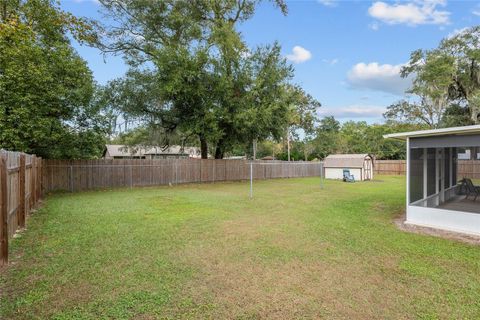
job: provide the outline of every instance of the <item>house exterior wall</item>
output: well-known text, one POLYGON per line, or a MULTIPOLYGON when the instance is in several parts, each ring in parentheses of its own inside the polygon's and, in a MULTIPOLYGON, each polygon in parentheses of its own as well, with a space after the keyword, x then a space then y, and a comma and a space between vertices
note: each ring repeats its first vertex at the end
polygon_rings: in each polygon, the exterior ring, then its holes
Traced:
POLYGON ((409 205, 407 208, 407 215, 405 223, 409 224, 440 229, 449 231, 465 233, 475 235, 480 235, 480 214, 442 209, 428 207, 414 206, 409 205))
POLYGON ((350 174, 354 175, 356 181, 360 181, 363 180, 362 169, 358 168, 325 168, 325 178, 328 179, 343 179, 343 169, 348 169, 350 170, 350 174))

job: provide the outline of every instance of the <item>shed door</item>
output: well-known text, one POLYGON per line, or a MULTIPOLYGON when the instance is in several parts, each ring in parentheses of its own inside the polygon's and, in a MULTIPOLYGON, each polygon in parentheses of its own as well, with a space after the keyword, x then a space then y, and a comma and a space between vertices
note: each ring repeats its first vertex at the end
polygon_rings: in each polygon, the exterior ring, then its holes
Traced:
POLYGON ((372 162, 369 158, 365 160, 364 165, 365 176, 365 180, 370 180, 372 177, 372 162))

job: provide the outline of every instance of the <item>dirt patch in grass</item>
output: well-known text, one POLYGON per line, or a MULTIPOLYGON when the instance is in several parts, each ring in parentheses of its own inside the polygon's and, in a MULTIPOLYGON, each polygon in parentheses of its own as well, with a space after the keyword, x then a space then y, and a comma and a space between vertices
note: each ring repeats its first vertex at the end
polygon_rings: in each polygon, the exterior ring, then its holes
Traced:
POLYGON ((224 247, 213 247, 206 248, 197 248, 185 253, 188 260, 198 268, 198 276, 184 288, 182 295, 191 297, 196 305, 214 305, 209 314, 212 318, 235 319, 249 318, 274 319, 312 318, 359 319, 409 318, 403 315, 401 297, 407 295, 421 295, 420 291, 416 293, 407 284, 396 281, 389 273, 398 274, 398 262, 394 259, 383 257, 377 261, 378 265, 376 269, 359 261, 341 261, 323 260, 317 256, 311 259, 293 258, 289 261, 267 261, 245 257, 239 258, 235 252, 224 251, 224 247))
POLYGON ((394 223, 400 230, 413 233, 433 236, 458 241, 469 244, 480 246, 480 236, 476 236, 472 235, 449 231, 432 228, 413 225, 405 223, 406 217, 404 212, 395 217, 394 223))

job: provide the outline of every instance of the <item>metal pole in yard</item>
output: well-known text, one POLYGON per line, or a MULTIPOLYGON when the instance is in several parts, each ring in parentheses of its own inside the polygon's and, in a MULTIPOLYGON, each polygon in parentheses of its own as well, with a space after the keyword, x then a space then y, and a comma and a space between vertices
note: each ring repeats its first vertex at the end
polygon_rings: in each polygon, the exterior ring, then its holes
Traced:
POLYGON ((323 170, 324 172, 323 167, 323 163, 320 163, 320 186, 322 190, 324 188, 323 181, 323 175, 324 174, 323 170))
POLYGON ((250 197, 252 200, 253 196, 253 162, 251 162, 250 165, 250 197))

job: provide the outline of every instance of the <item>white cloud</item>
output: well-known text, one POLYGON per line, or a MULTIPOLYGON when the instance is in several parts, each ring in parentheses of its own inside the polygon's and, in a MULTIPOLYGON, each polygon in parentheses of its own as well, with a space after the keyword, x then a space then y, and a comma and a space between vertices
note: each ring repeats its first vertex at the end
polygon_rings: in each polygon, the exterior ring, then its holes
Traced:
POLYGON ((302 63, 306 61, 311 59, 312 55, 311 52, 304 48, 300 46, 294 46, 292 50, 292 54, 289 54, 285 57, 289 60, 295 63, 302 63))
POLYGON ((379 24, 376 22, 371 22, 373 23, 369 24, 369 28, 372 30, 376 31, 379 30, 379 24))
POLYGON ((480 5, 477 5, 476 8, 473 9, 472 14, 477 15, 475 16, 480 16, 480 5))
POLYGON ((357 105, 352 105, 344 107, 322 107, 319 112, 321 116, 333 116, 340 119, 363 118, 380 118, 386 110, 386 108, 381 106, 357 105))
POLYGON ((347 82, 352 88, 361 89, 366 89, 386 92, 397 95, 403 95, 406 89, 410 87, 412 81, 411 77, 403 78, 400 75, 402 64, 395 65, 385 64, 381 65, 376 62, 369 63, 367 64, 362 62, 354 65, 347 75, 347 82))
POLYGON ((338 2, 338 0, 317 0, 319 3, 325 6, 329 7, 333 7, 337 6, 338 2))
POLYGON ((338 63, 339 61, 339 59, 338 58, 335 58, 331 59, 322 59, 322 62, 326 63, 333 66, 334 65, 338 63))
POLYGON ((375 2, 368 10, 369 15, 387 24, 406 24, 412 26, 424 24, 433 24, 442 25, 450 23, 450 12, 443 10, 439 10, 438 7, 446 5, 446 0, 415 0, 405 3, 397 3, 391 4, 380 1, 375 2))

